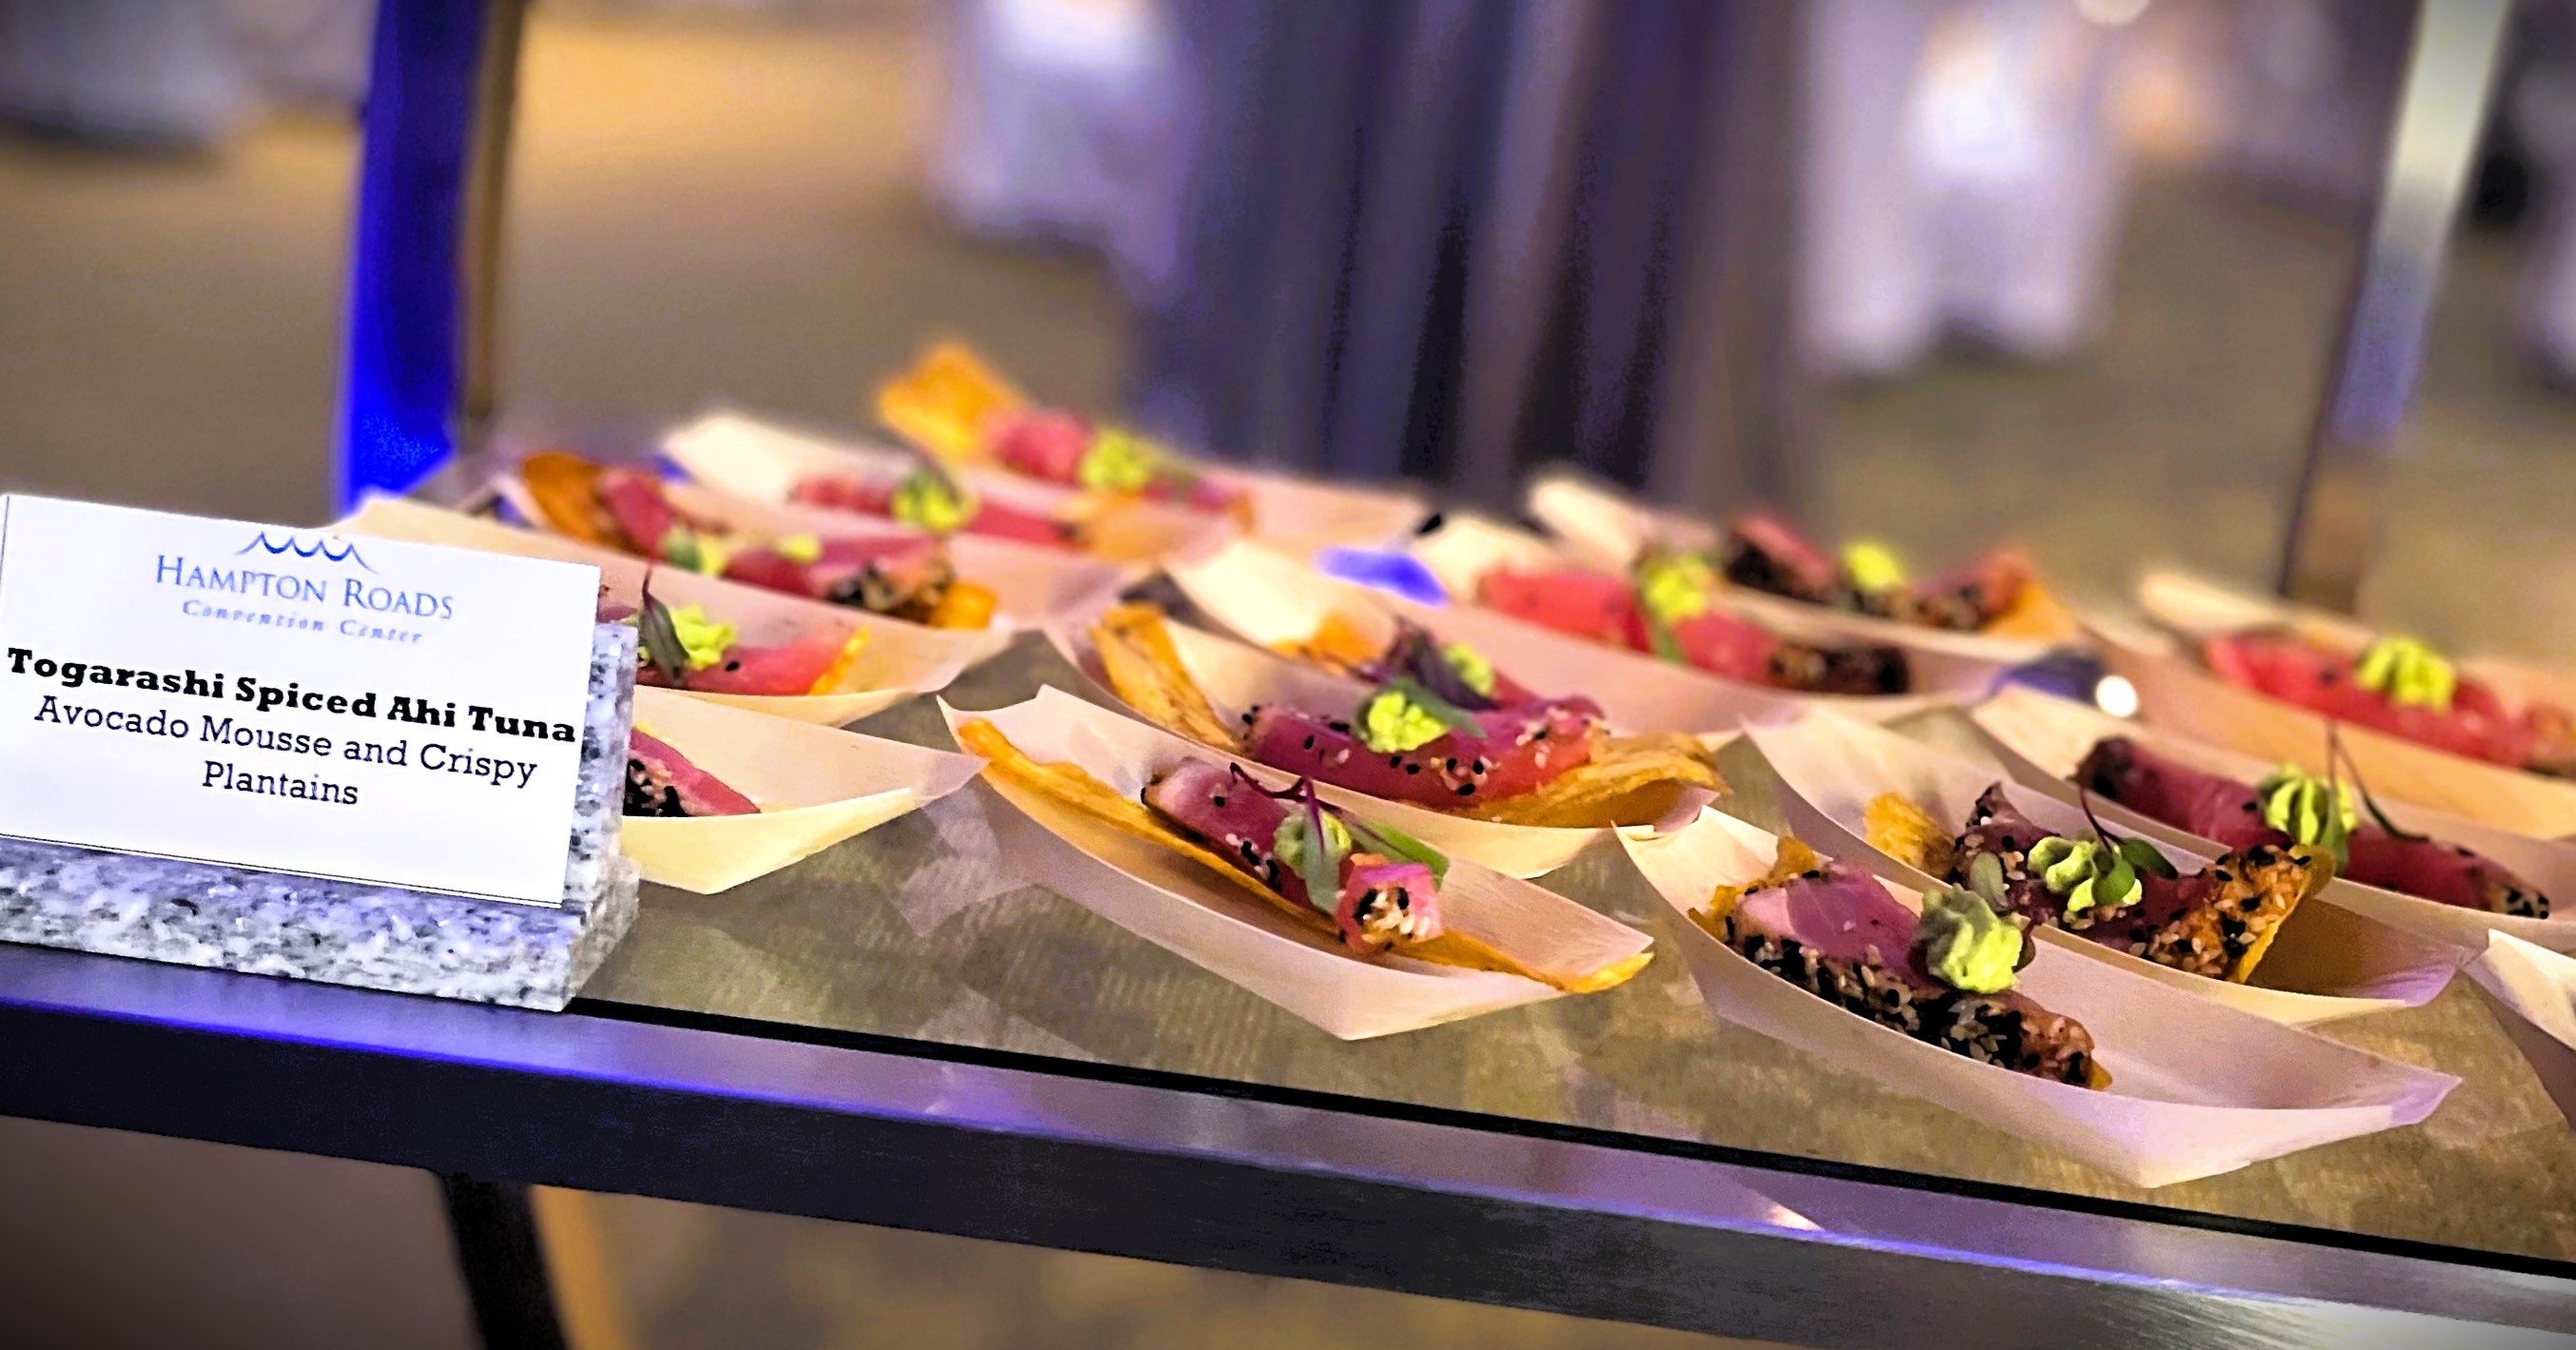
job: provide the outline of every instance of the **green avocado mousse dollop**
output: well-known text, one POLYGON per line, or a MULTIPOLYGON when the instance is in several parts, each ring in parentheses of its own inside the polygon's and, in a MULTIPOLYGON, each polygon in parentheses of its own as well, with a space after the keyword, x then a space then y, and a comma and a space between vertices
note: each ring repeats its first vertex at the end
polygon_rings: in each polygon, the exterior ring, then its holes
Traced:
POLYGON ((2427 644, 2412 638, 2392 636, 2375 641, 2364 653, 2357 665, 2356 680, 2364 689, 2380 694, 2399 707, 2421 707, 2446 715, 2451 709, 2458 679, 2452 664, 2427 644))
POLYGON ((1408 690, 1393 686, 1374 695, 1362 704, 1355 728, 1363 744, 1377 753, 1392 754, 1413 751, 1442 737, 1451 727, 1412 697, 1408 690))
POLYGON ((2124 852, 2097 841, 2050 836, 2033 845, 2028 854, 2029 867, 2040 874, 2045 889, 2064 898, 2063 914, 2069 921, 2094 908, 2116 910, 2137 901, 2141 892, 2136 865, 2124 852))
POLYGON ((896 519, 920 528, 943 534, 952 533, 964 527, 977 513, 979 505, 973 493, 937 470, 925 466, 915 470, 899 483, 891 499, 891 512, 896 519))
POLYGON ((1105 428, 1098 430, 1076 466, 1076 477, 1081 486, 1097 491, 1136 492, 1149 486, 1161 464, 1162 456, 1152 443, 1133 433, 1117 428, 1105 428))
POLYGON ((1984 899, 1965 889, 1945 888, 1926 894, 1916 934, 1917 950, 1925 971, 1941 983, 1966 992, 1992 994, 2012 988, 2029 940, 2021 928, 1992 909, 1984 899))
POLYGON ((2262 780, 2256 788, 2264 824, 2291 837, 2293 843, 2330 850, 2340 870, 2349 863, 2349 838, 2359 825, 2359 814, 2353 796, 2334 778, 2314 775, 2286 763, 2262 780))
MULTIPOLYGON (((1274 833, 1272 846, 1279 863, 1290 872, 1315 878, 1338 878, 1341 863, 1353 850, 1352 836, 1343 822, 1329 811, 1316 813, 1324 826, 1325 846, 1323 858, 1316 860, 1308 858, 1310 831, 1307 813, 1298 810, 1283 818, 1274 833)), ((1330 914, 1338 904, 1338 893, 1317 893, 1310 882, 1309 902, 1330 914)))
POLYGON ((1496 669, 1481 653, 1463 643, 1449 642, 1438 648, 1440 658, 1467 688, 1481 697, 1491 698, 1496 684, 1496 669))
POLYGON ((685 654, 688 667, 692 670, 708 669, 721 661, 737 639, 738 631, 734 624, 710 619, 703 605, 693 603, 667 609, 671 627, 685 654))
POLYGON ((1905 570, 1896 555, 1884 545, 1870 541, 1858 541, 1846 547, 1842 560, 1846 572, 1855 588, 1865 594, 1879 594, 1895 590, 1905 585, 1905 570))
POLYGON ((1668 626, 1699 616, 1712 607, 1717 580, 1715 572, 1706 559, 1694 553, 1658 551, 1641 558, 1636 566, 1636 584, 1639 603, 1657 623, 1668 626))

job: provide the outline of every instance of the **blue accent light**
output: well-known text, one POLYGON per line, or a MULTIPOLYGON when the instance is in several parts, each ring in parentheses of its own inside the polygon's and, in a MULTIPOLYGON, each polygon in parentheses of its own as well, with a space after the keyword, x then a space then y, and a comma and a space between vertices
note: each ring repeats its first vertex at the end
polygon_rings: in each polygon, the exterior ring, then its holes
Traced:
POLYGON ((1342 547, 1330 547, 1317 552, 1315 566, 1328 575, 1378 589, 1426 605, 1444 605, 1447 601, 1446 591, 1436 576, 1420 561, 1403 552, 1342 547))
POLYGON ((462 264, 465 197, 489 7, 483 0, 381 0, 376 21, 353 240, 340 450, 333 493, 344 510, 369 490, 407 492, 453 456, 462 367, 462 264))

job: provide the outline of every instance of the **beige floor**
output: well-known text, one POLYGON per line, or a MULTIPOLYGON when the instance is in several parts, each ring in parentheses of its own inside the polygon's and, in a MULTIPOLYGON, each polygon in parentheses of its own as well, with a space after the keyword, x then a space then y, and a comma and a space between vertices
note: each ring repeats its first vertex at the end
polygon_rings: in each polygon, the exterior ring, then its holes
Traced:
MULTIPOLYGON (((906 184, 903 118, 917 90, 902 23, 884 19, 820 39, 753 27, 709 30, 541 16, 533 34, 507 293, 506 386, 515 399, 655 418, 723 399, 828 422, 858 419, 868 382, 937 331, 962 331, 1065 402, 1114 401, 1126 352, 1122 303, 1099 270, 1078 258, 997 250, 945 231, 906 184)), ((2350 232, 2199 180, 2153 178, 2136 200, 2104 340, 2056 368, 1950 358, 1920 378, 1840 395, 1823 459, 1827 524, 1884 535, 1928 558, 2003 533, 2026 537, 2077 591, 2112 590, 2140 558, 2172 555, 2250 579, 2266 566, 2341 284, 2350 232)), ((286 118, 211 156, 124 158, 0 135, 0 485, 256 517, 322 518, 353 139, 337 120, 286 118)), ((0 1193, 44 1197, 0 1210, 0 1258, 0 1343, 461 1344, 463 1324, 421 1178, 381 1169, 0 1122, 0 1193), (118 1273, 141 1264, 165 1274, 139 1293, 118 1273)), ((1522 1347, 1708 1344, 1689 1338, 1377 1294, 614 1198, 596 1208, 618 1281, 610 1312, 636 1346, 1343 1344, 1522 1347)), ((2375 605, 2434 636, 2576 658, 2576 405, 2523 381, 2496 342, 2511 258, 2484 245, 2465 256, 2443 310, 2375 605)))

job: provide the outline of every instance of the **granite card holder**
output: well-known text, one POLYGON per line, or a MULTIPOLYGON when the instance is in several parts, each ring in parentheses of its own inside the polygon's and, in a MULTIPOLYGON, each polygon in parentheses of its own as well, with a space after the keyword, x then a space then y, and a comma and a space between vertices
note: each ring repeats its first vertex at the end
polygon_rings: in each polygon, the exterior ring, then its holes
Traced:
POLYGON ((552 1011, 564 1006, 633 923, 640 883, 637 869, 617 848, 628 732, 631 726, 636 635, 631 628, 602 624, 596 631, 562 907, 551 909, 0 838, 0 940, 552 1011))

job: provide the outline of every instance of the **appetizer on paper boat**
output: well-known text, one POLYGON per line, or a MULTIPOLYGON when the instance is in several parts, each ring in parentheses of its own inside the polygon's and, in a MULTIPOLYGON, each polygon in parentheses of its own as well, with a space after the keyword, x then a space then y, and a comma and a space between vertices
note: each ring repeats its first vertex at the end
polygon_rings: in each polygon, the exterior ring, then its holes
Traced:
POLYGON ((1640 559, 1628 577, 1569 567, 1525 570, 1496 567, 1478 578, 1474 597, 1479 604, 1562 633, 1652 655, 1736 681, 1798 693, 1890 696, 1910 692, 1915 684, 1906 652, 1895 646, 1822 644, 1791 640, 1720 605, 1715 574, 1703 558, 1690 554, 1655 552, 1640 559))
POLYGON ((630 745, 625 781, 623 814, 632 817, 697 818, 756 814, 760 808, 749 798, 687 759, 681 752, 642 731, 630 731, 630 745))
POLYGON ((2084 789, 2180 831, 2236 850, 2309 846, 2332 853, 2338 874, 2355 883, 2485 913, 2546 920, 2552 903, 2539 887, 2470 848, 2402 829, 2390 821, 2355 775, 2349 781, 2341 774, 2317 775, 2287 764, 2252 784, 2198 770, 2121 735, 2100 740, 2077 768, 2075 781, 2084 789))
POLYGON ((2331 857, 2288 841, 2251 841, 2200 870, 2184 876, 2152 842, 2115 835, 2092 821, 2088 836, 2070 837, 2043 828, 2016 806, 1999 782, 1981 793, 1963 830, 1953 836, 1906 797, 1890 793, 1871 801, 1867 812, 1870 846, 1973 895, 2014 926, 2056 928, 2177 971, 2242 984, 2251 977, 2291 914, 2332 877, 2331 857))
POLYGON ((1970 713, 2021 782, 2067 807, 2087 801, 2103 818, 2206 856, 2259 843, 2295 843, 2341 855, 2338 877, 2319 897, 2333 905, 2456 947, 2481 947, 2497 929, 2561 950, 2576 950, 2576 925, 2553 900, 2576 892, 2576 846, 2522 835, 2482 821, 2378 797, 2379 773, 2365 781, 2352 762, 2347 732, 2317 733, 2316 770, 2244 754, 2110 716, 2086 705, 2019 688, 2006 690, 1970 713))
POLYGON ((1005 784, 1197 862, 1303 927, 1328 936, 1354 957, 1400 956, 1436 964, 1517 975, 1566 992, 1591 992, 1621 984, 1645 965, 1652 953, 1643 951, 1579 974, 1533 968, 1505 952, 1451 928, 1441 893, 1452 865, 1445 856, 1400 830, 1321 801, 1312 779, 1300 778, 1284 789, 1271 789, 1236 765, 1193 759, 1164 767, 1139 795, 1126 795, 1073 762, 1039 763, 1023 752, 989 720, 973 719, 956 727, 960 746, 987 759, 986 773, 1005 784))
POLYGON ((1995 552, 1955 572, 1921 581, 1910 580, 1902 564, 1882 545, 1863 542, 1848 546, 1839 558, 1829 553, 1775 515, 1750 514, 1731 521, 1718 547, 1719 565, 1730 584, 1781 598, 1918 627, 2008 637, 2058 638, 2072 635, 2068 621, 2032 575, 2027 557, 2009 550, 1995 552))
POLYGON ((906 440, 946 462, 995 466, 1040 482, 1097 493, 1156 501, 1232 518, 1258 534, 1304 546, 1335 544, 1383 545, 1406 534, 1424 513, 1421 503, 1404 493, 1315 483, 1192 461, 1129 429, 1093 423, 1069 412, 1037 406, 963 346, 943 343, 878 392, 879 418, 906 440))
POLYGON ((975 778, 982 761, 967 756, 744 711, 658 688, 637 689, 624 778, 620 845, 652 882, 703 894, 716 894, 782 868, 957 790, 975 778))
POLYGON ((1694 922, 1751 963, 1856 1016, 1969 1059, 2047 1080, 2098 1089, 2110 1084, 2086 1027, 2072 1017, 2050 1011, 2014 989, 2018 974, 2037 953, 2026 929, 1971 890, 1955 888, 1924 896, 1921 914, 1898 902, 1877 878, 1838 862, 1823 862, 1807 844, 1784 838, 1770 872, 1745 886, 1715 886, 1706 907, 1690 913, 1694 922))
POLYGON ((998 598, 992 590, 958 579, 943 542, 935 537, 912 535, 872 537, 748 534, 678 508, 664 484, 649 471, 597 465, 574 456, 551 452, 531 456, 519 466, 519 478, 544 524, 560 533, 701 574, 937 627, 982 628, 991 625, 998 598))
POLYGON ((1220 750, 1369 796, 1498 823, 1590 829, 1654 822, 1692 790, 1724 791, 1709 750, 1687 735, 1624 737, 1610 734, 1598 704, 1586 697, 1539 697, 1460 644, 1438 644, 1416 628, 1354 670, 1376 678, 1351 707, 1254 706, 1238 710, 1232 723, 1220 715, 1179 657, 1158 607, 1136 603, 1110 610, 1092 631, 1094 650, 1112 691, 1158 726, 1220 750))
POLYGON ((603 577, 598 619, 641 627, 648 595, 663 606, 670 642, 655 643, 652 632, 638 633, 638 685, 679 689, 702 700, 730 704, 820 726, 840 726, 918 694, 943 687, 966 667, 997 652, 1007 637, 993 630, 937 630, 666 567, 556 534, 528 530, 403 499, 375 496, 337 527, 344 532, 549 559, 597 567, 603 577))
POLYGON ((626 623, 639 629, 638 683, 692 692, 771 697, 797 697, 827 694, 839 689, 867 643, 866 630, 853 628, 845 635, 818 631, 786 643, 758 644, 743 641, 736 625, 711 615, 705 603, 666 605, 651 595, 649 574, 641 606, 629 605, 602 594, 597 617, 602 622, 626 623))
POLYGON ((1229 522, 1175 506, 1039 482, 998 470, 942 461, 919 450, 847 442, 735 412, 716 410, 663 434, 660 452, 702 486, 747 501, 880 519, 910 528, 1059 550, 1074 549, 1111 562, 1142 562, 1198 547, 1232 527, 1229 522))

